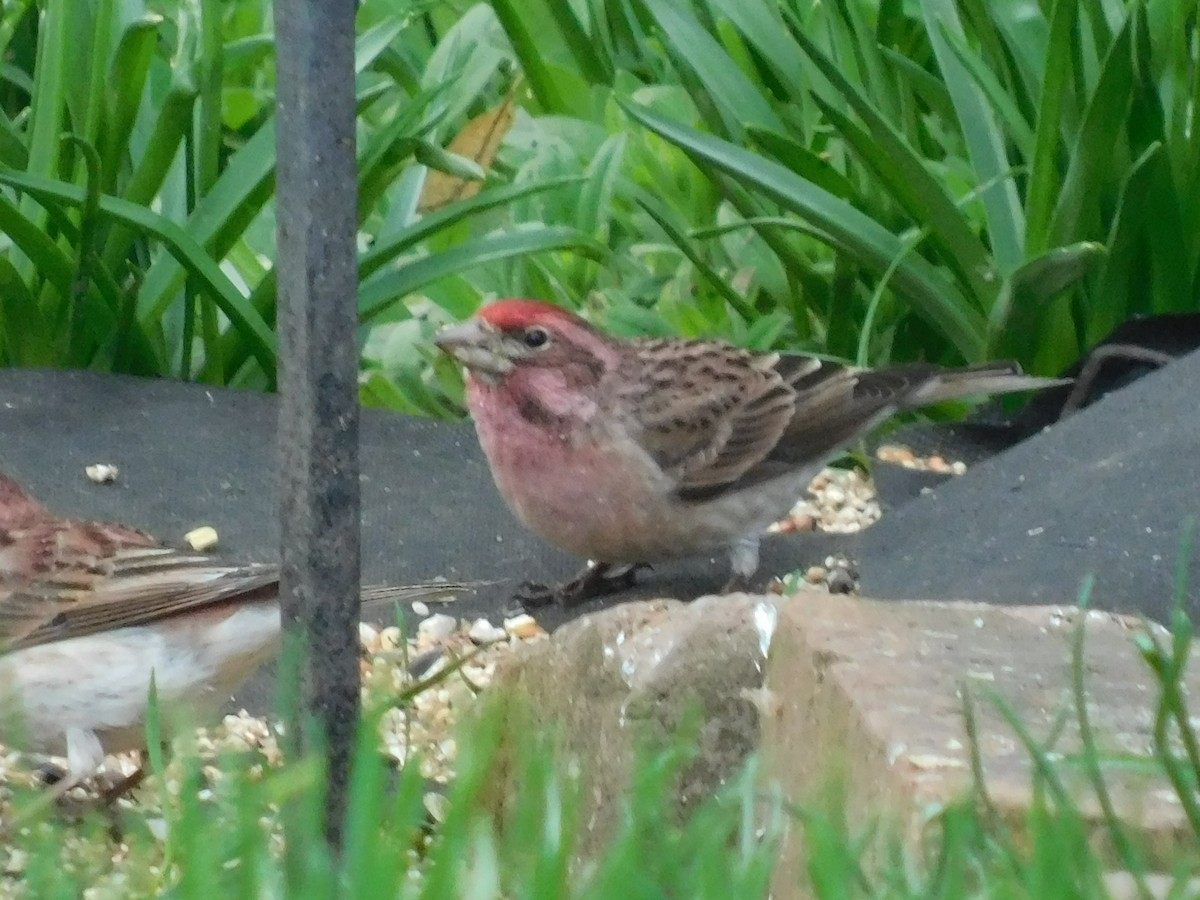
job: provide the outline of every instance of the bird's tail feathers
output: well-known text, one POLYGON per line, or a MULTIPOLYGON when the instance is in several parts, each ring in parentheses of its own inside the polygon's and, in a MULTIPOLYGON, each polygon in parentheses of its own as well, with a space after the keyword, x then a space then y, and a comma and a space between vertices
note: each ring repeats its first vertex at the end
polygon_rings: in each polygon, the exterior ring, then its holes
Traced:
POLYGON ((363 586, 360 593, 363 609, 377 608, 396 603, 408 603, 416 600, 435 601, 450 601, 456 599, 458 594, 472 592, 479 586, 487 582, 465 582, 432 581, 423 583, 404 585, 373 585, 363 586))
POLYGON ((903 405, 908 409, 973 396, 992 395, 1035 390, 1071 383, 1072 379, 1043 378, 1024 374, 1019 365, 1013 361, 983 363, 963 369, 941 372, 912 393, 903 405))

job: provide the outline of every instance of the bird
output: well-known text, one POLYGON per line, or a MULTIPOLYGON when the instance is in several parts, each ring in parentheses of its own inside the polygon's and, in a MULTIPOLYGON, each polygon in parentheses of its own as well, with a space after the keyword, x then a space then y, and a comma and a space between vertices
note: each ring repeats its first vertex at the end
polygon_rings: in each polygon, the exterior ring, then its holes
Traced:
MULTIPOLYGON (((144 749, 153 680, 164 730, 202 723, 261 665, 277 652, 282 628, 279 598, 279 566, 265 563, 230 564, 196 552, 170 547, 146 532, 117 523, 77 520, 53 514, 8 476, 0 472, 0 744, 35 754, 67 758, 67 771, 55 788, 60 792, 98 771, 106 755, 144 749)), ((423 584, 364 588, 364 599, 398 601, 452 594, 470 587, 461 583, 431 582, 423 584)), ((108 802, 134 788, 144 777, 140 768, 104 794, 108 802)))
POLYGON ((1025 375, 1015 362, 990 362, 953 370, 922 362, 865 370, 809 355, 750 351, 722 341, 671 337, 616 338, 568 310, 539 300, 503 299, 484 306, 471 319, 444 327, 434 335, 434 345, 466 367, 465 400, 498 490, 520 523, 554 545, 589 562, 576 578, 555 587, 527 584, 516 595, 529 606, 554 602, 569 605, 631 585, 642 565, 729 549, 732 576, 726 590, 748 587, 758 567, 760 535, 787 514, 814 475, 834 456, 897 412, 967 396, 1042 389, 1063 381, 1025 375))

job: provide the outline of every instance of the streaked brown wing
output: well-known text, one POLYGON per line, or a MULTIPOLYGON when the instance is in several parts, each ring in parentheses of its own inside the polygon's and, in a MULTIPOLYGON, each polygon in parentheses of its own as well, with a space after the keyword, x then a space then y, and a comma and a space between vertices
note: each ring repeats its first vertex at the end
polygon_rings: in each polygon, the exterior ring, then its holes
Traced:
POLYGON ((639 366, 639 373, 623 373, 622 381, 632 386, 623 401, 641 427, 641 443, 666 474, 675 479, 681 491, 731 483, 767 456, 786 428, 793 414, 793 392, 775 369, 776 355, 756 355, 726 344, 668 339, 640 340, 629 364, 639 366))
POLYGON ((272 565, 225 565, 201 555, 161 546, 146 534, 119 526, 56 520, 0 534, 0 650, 10 650, 76 637, 105 630, 142 624, 170 615, 239 597, 270 596, 277 590, 278 570, 272 565))

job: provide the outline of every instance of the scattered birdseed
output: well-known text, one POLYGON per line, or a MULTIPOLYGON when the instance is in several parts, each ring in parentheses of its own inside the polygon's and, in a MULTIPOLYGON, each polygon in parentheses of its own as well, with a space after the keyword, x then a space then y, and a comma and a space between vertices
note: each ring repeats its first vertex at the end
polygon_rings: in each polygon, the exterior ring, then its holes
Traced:
POLYGON ((202 552, 215 548, 219 542, 219 535, 215 528, 208 526, 202 526, 188 532, 184 537, 188 545, 194 550, 202 552))
POLYGON ((95 483, 102 484, 107 484, 115 482, 119 475, 119 470, 117 466, 110 464, 93 464, 85 467, 85 473, 88 479, 95 483))
POLYGON ((405 639, 402 630, 397 626, 393 625, 385 628, 379 633, 379 637, 380 649, 385 652, 395 650, 404 644, 405 639))
MULTIPOLYGON (((363 654, 363 703, 366 710, 383 710, 379 731, 379 752, 399 765, 419 758, 422 776, 429 782, 427 809, 434 823, 445 818, 444 800, 437 788, 453 781, 458 752, 454 732, 458 721, 490 685, 502 660, 529 642, 544 640, 547 632, 528 614, 506 620, 504 629, 483 620, 462 621, 444 614, 422 620, 417 636, 408 637, 395 626, 380 629, 363 622, 358 632, 363 654), (488 642, 478 642, 486 625, 488 642)), ((182 753, 200 757, 202 782, 195 787, 199 801, 208 804, 221 794, 221 784, 236 773, 256 782, 284 761, 280 745, 283 726, 272 718, 258 718, 243 710, 175 741, 182 753)), ((99 898, 152 895, 153 891, 131 889, 130 878, 170 879, 161 869, 147 876, 144 852, 137 862, 129 862, 129 846, 102 843, 81 832, 71 832, 61 851, 62 859, 102 860, 103 873, 84 895, 99 898)), ((187 764, 169 754, 162 785, 152 775, 142 788, 116 802, 124 816, 141 816, 150 835, 161 843, 169 816, 162 807, 164 795, 169 805, 178 804, 188 781, 187 764)), ((32 758, 0 746, 0 823, 12 815, 13 789, 45 790, 33 773, 41 758, 32 758)), ((138 766, 136 753, 107 758, 104 773, 71 789, 66 795, 82 803, 93 802, 106 786, 138 766)), ((20 875, 27 861, 0 846, 0 872, 11 876, 0 880, 0 898, 19 895, 20 875)), ((282 829, 273 812, 260 819, 274 853, 282 853, 282 829)), ((50 759, 51 763, 65 769, 66 761, 50 759)))
POLYGON ((457 621, 454 617, 439 613, 427 617, 419 623, 417 632, 418 644, 424 646, 444 640, 454 633, 458 626, 457 621))
POLYGON ((964 461, 948 462, 943 456, 936 454, 926 457, 920 457, 910 448, 900 445, 882 445, 876 449, 876 457, 882 461, 899 465, 911 469, 945 474, 962 475, 968 470, 964 461))
POLYGON ((772 526, 769 531, 773 533, 790 533, 816 530, 833 533, 850 533, 859 531, 877 521, 881 514, 874 487, 868 476, 859 469, 824 468, 810 483, 806 496, 795 505, 788 517, 772 526))
POLYGON ((531 640, 546 636, 548 634, 532 616, 524 613, 504 620, 504 630, 511 636, 521 640, 531 640))
POLYGON ((489 644, 506 639, 508 635, 507 630, 493 625, 485 617, 474 620, 467 634, 474 643, 482 645, 489 644))

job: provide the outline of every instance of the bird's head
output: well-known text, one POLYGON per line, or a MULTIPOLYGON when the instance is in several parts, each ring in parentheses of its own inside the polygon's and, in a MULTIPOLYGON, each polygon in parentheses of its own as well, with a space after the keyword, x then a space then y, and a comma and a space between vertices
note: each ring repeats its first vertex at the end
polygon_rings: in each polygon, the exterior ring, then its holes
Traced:
POLYGON ((576 373, 575 378, 596 383, 615 356, 610 340, 573 313, 542 301, 511 299, 499 301, 483 308, 470 320, 445 328, 433 340, 440 349, 459 360, 473 376, 489 384, 502 384, 514 371, 553 370, 576 373))

